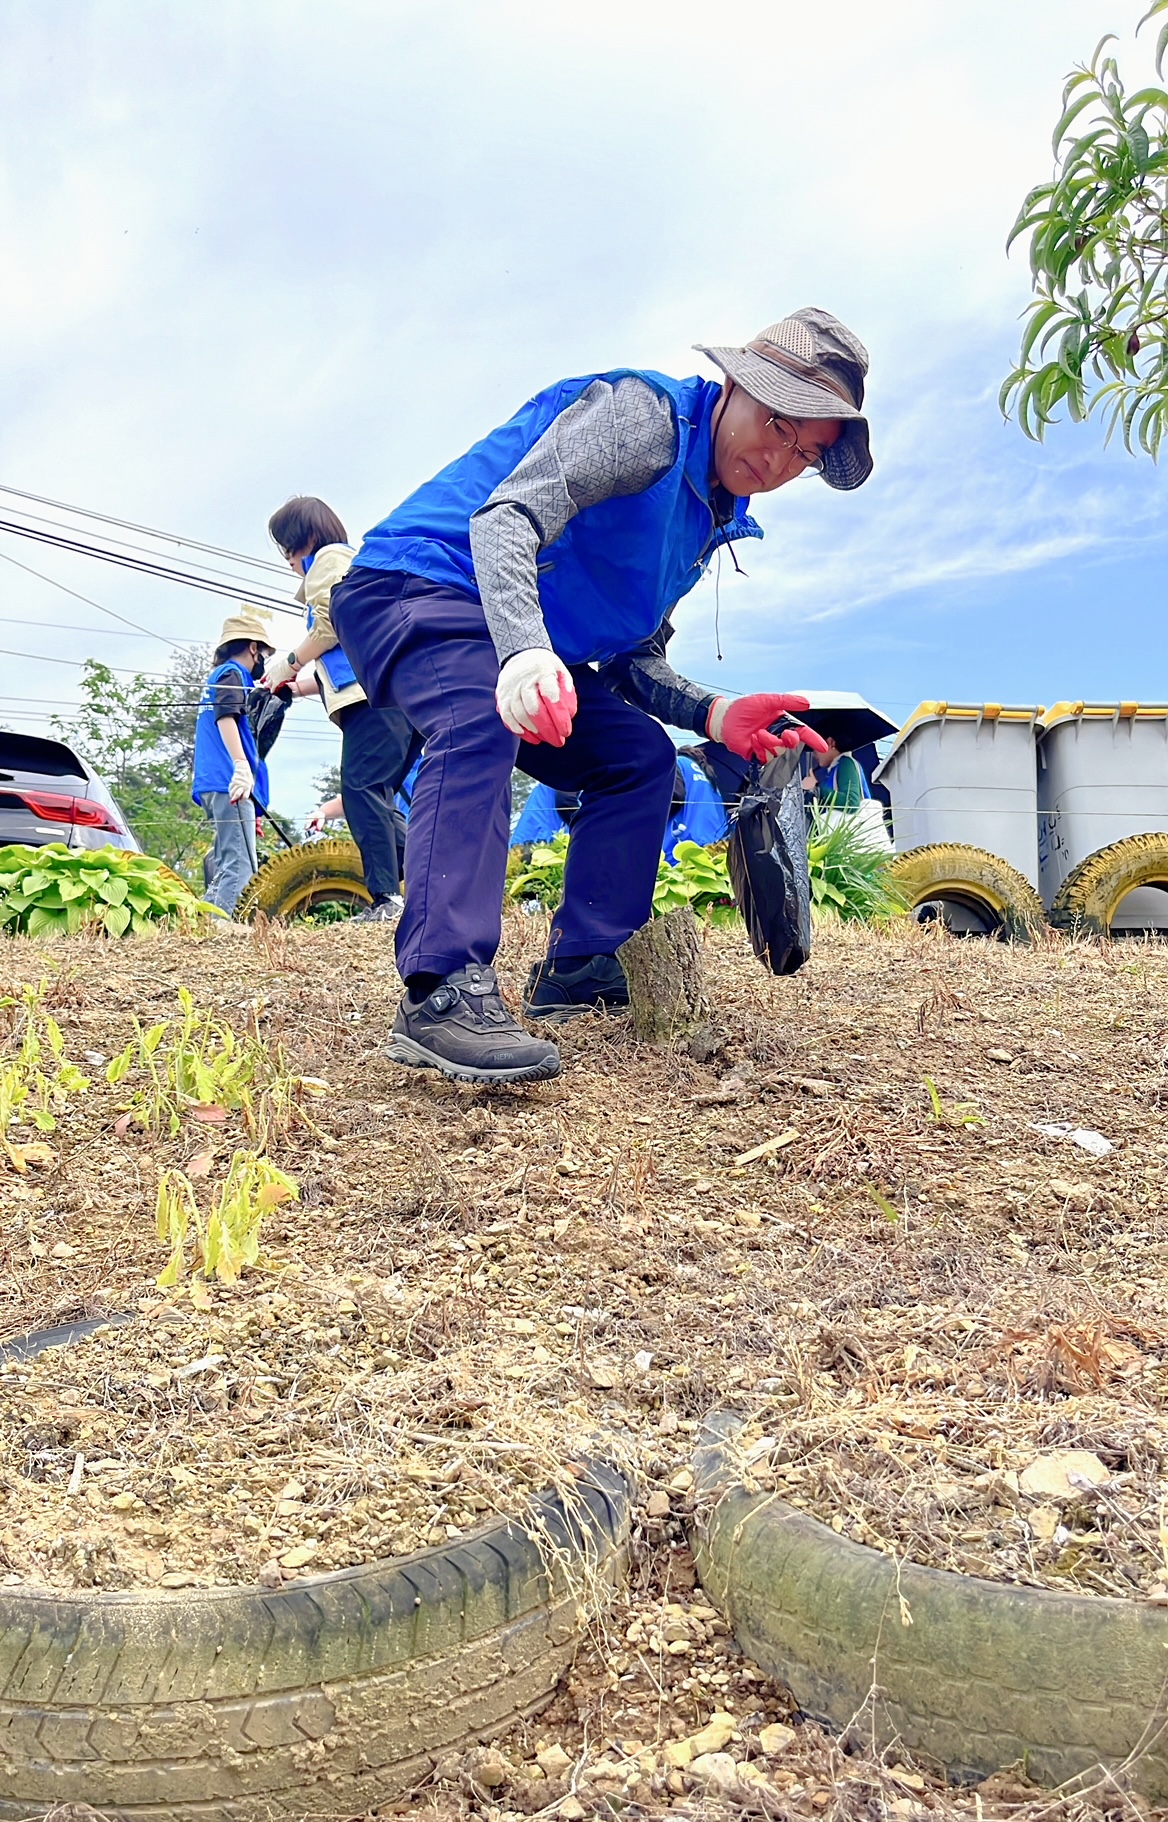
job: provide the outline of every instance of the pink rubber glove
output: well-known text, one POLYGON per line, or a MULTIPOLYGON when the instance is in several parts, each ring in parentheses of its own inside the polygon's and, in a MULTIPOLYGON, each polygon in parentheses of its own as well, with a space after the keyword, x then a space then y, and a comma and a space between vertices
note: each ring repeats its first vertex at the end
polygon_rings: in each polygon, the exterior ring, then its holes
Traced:
POLYGON ((534 648, 512 656, 501 668, 496 691, 496 708, 508 729, 529 744, 546 743, 561 748, 569 736, 578 704, 571 674, 554 653, 546 648, 534 648))
POLYGON ((732 700, 722 697, 717 699, 710 709, 707 722, 707 737, 724 745, 739 757, 764 762, 782 749, 792 749, 801 743, 820 753, 827 753, 826 742, 812 729, 805 726, 775 734, 770 731, 770 724, 786 715, 799 715, 811 706, 803 695, 759 693, 732 700))

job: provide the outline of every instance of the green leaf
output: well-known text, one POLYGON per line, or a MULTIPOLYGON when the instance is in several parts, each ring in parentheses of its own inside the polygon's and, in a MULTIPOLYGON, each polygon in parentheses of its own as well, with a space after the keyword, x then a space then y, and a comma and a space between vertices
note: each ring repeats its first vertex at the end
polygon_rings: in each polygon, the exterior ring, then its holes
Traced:
POLYGON ((109 904, 104 912, 102 920, 107 931, 114 936, 120 937, 124 935, 131 923, 132 914, 128 906, 121 904, 109 904))
POLYGON ((67 920, 63 912, 37 905, 33 907, 29 915, 27 925, 27 934, 33 939, 67 933, 67 920))
POLYGON ((127 882, 123 878, 111 877, 98 889, 98 896, 108 905, 118 907, 123 905, 128 892, 127 882))
POLYGON ((1057 158, 1060 144, 1071 124, 1085 109, 1099 99, 1097 91, 1093 88, 1087 93, 1078 97, 1071 105, 1066 108, 1057 123, 1052 136, 1052 150, 1057 158))

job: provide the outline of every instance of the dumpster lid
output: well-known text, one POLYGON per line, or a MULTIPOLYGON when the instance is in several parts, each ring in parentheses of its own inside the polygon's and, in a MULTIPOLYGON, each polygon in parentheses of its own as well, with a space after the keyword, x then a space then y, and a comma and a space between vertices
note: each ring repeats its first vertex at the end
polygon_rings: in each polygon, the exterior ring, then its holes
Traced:
POLYGON ((1138 719, 1168 719, 1168 704, 1130 702, 1094 703, 1079 701, 1059 701, 1042 714, 1040 732, 1045 733, 1058 724, 1076 720, 1106 720, 1113 724, 1138 719))
POLYGON ((1045 712, 1041 705, 1028 706, 1006 705, 990 702, 978 704, 956 703, 944 701, 924 701, 908 717, 875 776, 879 778, 898 751, 918 728, 930 722, 947 720, 995 723, 999 721, 1037 725, 1045 712))

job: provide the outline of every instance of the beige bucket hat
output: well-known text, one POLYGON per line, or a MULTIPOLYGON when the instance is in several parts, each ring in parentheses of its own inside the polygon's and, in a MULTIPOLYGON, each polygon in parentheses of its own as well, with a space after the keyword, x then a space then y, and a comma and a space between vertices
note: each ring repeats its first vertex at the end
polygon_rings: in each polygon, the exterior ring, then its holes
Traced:
POLYGON ((761 331, 750 343, 736 347, 695 346, 753 397, 773 411, 795 419, 842 419, 844 431, 824 456, 824 479, 834 488, 848 491, 861 485, 873 471, 868 424, 863 412, 864 385, 869 363, 867 350, 855 335, 827 311, 808 306, 761 331))
POLYGON ((275 645, 268 616, 243 604, 238 612, 225 620, 217 644, 222 645, 237 640, 252 640, 274 651, 275 645))

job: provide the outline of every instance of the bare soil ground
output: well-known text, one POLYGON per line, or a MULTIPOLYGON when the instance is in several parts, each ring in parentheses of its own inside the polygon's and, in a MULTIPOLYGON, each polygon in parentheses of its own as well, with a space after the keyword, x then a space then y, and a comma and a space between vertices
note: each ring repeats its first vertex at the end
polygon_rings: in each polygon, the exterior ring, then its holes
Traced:
MULTIPOLYGON (((1162 1600, 1168 1580, 1160 1469, 1168 1448, 1168 1231, 1162 1186, 1168 1150, 1168 950, 1159 945, 1049 942, 1027 952, 916 929, 822 931, 812 964, 791 982, 766 976, 734 930, 708 933, 704 956, 726 1044, 712 1063, 633 1045, 623 1020, 583 1019, 563 1032, 564 1074, 535 1090, 466 1090, 389 1065, 381 1049, 399 990, 387 933, 339 926, 190 939, 4 945, 0 986, 48 981, 46 1000, 93 1086, 68 1102, 44 1162, 0 1173, 0 1339, 79 1317, 130 1313, 77 1345, 0 1365, 0 1579, 63 1588, 275 1581, 453 1538, 599 1450, 639 1474, 642 1497, 635 1587, 559 1702, 481 1781, 470 1763, 450 1767, 425 1802, 529 1811, 596 1799, 693 1805, 692 1781, 662 1751, 725 1707, 739 1724, 728 1750, 768 1771, 762 1813, 912 1814, 945 1800, 920 1772, 849 1759, 809 1725, 768 1759, 758 1729, 788 1714, 785 1697, 740 1658, 696 1588, 682 1536, 693 1434, 707 1409, 732 1403, 745 1413, 748 1472, 854 1538, 920 1561, 1033 1584, 1162 1600), (213 1294, 207 1311, 155 1286, 167 1254, 152 1226, 159 1171, 191 1164, 202 1195, 248 1138, 237 1120, 160 1137, 116 1126, 131 1082, 110 1088, 100 1066, 143 1024, 173 1013, 180 984, 241 1031, 250 1027, 330 1091, 269 1154, 302 1191, 264 1222, 265 1269, 213 1294), (1114 1147, 1099 1159, 1038 1125, 1093 1129, 1114 1147), (549 1741, 569 1751, 571 1770, 541 1771, 549 1741)), ((541 919, 510 917, 499 971, 512 996, 544 939, 541 919)))

